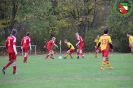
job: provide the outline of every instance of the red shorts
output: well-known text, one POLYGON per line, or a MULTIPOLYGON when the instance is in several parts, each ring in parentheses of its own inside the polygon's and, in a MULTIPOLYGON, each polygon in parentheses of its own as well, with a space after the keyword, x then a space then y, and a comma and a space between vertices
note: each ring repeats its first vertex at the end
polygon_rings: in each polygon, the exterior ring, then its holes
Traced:
POLYGON ((78 49, 81 50, 83 50, 84 46, 84 44, 82 43, 78 45, 78 49))
POLYGON ((71 54, 72 53, 74 52, 74 49, 69 49, 71 54))
POLYGON ((100 51, 102 52, 102 57, 108 57, 109 51, 110 50, 104 50, 100 51))
POLYGON ((53 50, 52 49, 51 47, 47 47, 47 49, 49 52, 53 50))
POLYGON ((27 47, 23 48, 23 52, 26 53, 28 53, 29 49, 30 48, 25 48, 27 47))
POLYGON ((11 53, 8 53, 9 59, 9 61, 15 61, 16 60, 16 56, 15 52, 11 53))

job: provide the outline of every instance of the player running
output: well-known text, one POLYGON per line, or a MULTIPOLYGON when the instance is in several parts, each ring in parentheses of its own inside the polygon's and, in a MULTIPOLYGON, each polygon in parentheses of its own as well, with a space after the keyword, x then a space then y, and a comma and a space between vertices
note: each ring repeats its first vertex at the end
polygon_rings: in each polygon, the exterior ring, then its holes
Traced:
POLYGON ((71 58, 73 58, 72 55, 72 53, 73 53, 75 49, 73 45, 69 42, 66 40, 68 39, 64 40, 64 43, 67 44, 68 49, 67 50, 66 56, 63 58, 66 59, 69 54, 71 58))
MULTIPOLYGON (((129 47, 131 47, 131 51, 133 55, 133 36, 129 33, 127 33, 127 37, 129 38, 129 47)), ((132 58, 133 58, 133 57, 132 56, 132 58)))
POLYGON ((77 60, 79 57, 80 54, 82 57, 82 59, 84 59, 84 55, 82 51, 84 47, 84 43, 82 38, 79 34, 79 33, 74 34, 76 35, 78 41, 76 45, 78 49, 77 50, 77 60))
POLYGON ((31 45, 31 40, 29 36, 30 36, 30 33, 28 32, 27 31, 26 36, 23 37, 21 43, 21 49, 23 49, 24 55, 23 63, 27 63, 28 54, 29 48, 30 46, 30 50, 32 50, 31 45))
POLYGON ((108 29, 105 29, 104 32, 104 34, 100 37, 97 49, 97 52, 100 45, 103 59, 102 63, 101 70, 104 70, 104 67, 107 62, 108 68, 110 70, 112 70, 112 67, 110 66, 109 57, 108 59, 109 49, 109 45, 113 52, 113 47, 111 38, 108 34, 108 29))
POLYGON ((58 47, 55 43, 56 38, 54 37, 51 38, 53 39, 49 41, 45 44, 44 48, 45 47, 49 52, 45 58, 46 59, 48 59, 49 55, 51 59, 55 59, 53 58, 54 54, 54 50, 53 52, 52 47, 53 45, 57 47, 58 49, 58 47))
MULTIPOLYGON (((100 36, 98 34, 97 37, 94 41, 95 43, 95 58, 97 58, 98 51, 97 53, 96 51, 98 44, 100 36)), ((100 50, 100 49, 99 48, 99 50, 100 50)))
POLYGON ((13 74, 17 74, 16 71, 16 58, 17 54, 16 45, 16 39, 15 35, 17 34, 17 30, 15 29, 14 28, 11 32, 11 35, 7 37, 5 44, 8 54, 9 60, 7 64, 2 68, 2 73, 5 74, 5 72, 6 68, 8 68, 12 63, 13 65, 13 74))

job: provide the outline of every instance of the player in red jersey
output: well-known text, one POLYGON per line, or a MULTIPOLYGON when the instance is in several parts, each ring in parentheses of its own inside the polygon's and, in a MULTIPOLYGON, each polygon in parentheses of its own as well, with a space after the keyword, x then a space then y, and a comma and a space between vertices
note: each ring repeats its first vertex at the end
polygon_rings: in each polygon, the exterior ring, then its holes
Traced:
POLYGON ((13 74, 17 74, 16 71, 16 58, 17 54, 16 45, 16 39, 15 34, 16 36, 17 31, 18 30, 14 29, 11 31, 11 35, 7 37, 5 44, 6 48, 8 53, 9 59, 8 63, 2 68, 2 73, 5 74, 5 72, 6 68, 10 66, 12 63, 13 65, 13 74))
POLYGON ((30 50, 32 50, 31 45, 31 40, 29 36, 30 36, 30 33, 28 32, 27 31, 26 36, 24 36, 21 42, 21 49, 23 49, 24 55, 24 57, 23 62, 26 63, 27 63, 27 60, 29 48, 30 46, 30 50))
POLYGON ((55 59, 53 58, 54 54, 54 50, 53 52, 52 47, 53 45, 57 47, 58 49, 58 47, 55 43, 56 38, 54 37, 51 38, 53 39, 49 41, 45 44, 44 48, 45 47, 49 52, 45 58, 46 59, 48 59, 49 55, 51 59, 55 59))
POLYGON ((77 52, 77 60, 79 57, 80 54, 82 57, 82 59, 84 59, 84 55, 82 51, 84 47, 84 43, 82 38, 79 34, 79 33, 74 34, 76 35, 78 41, 76 45, 78 47, 77 52))

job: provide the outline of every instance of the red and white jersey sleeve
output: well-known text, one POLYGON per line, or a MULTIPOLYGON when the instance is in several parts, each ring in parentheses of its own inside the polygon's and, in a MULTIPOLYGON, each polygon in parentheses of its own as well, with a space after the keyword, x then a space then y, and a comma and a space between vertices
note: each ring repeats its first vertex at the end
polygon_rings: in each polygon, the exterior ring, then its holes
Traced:
POLYGON ((47 47, 51 47, 56 43, 52 40, 50 40, 47 45, 47 47))
POLYGON ((82 43, 83 41, 82 37, 80 36, 77 37, 78 42, 82 43))
POLYGON ((21 46, 24 48, 28 48, 31 42, 31 41, 30 37, 26 36, 24 37, 23 38, 21 42, 21 46))

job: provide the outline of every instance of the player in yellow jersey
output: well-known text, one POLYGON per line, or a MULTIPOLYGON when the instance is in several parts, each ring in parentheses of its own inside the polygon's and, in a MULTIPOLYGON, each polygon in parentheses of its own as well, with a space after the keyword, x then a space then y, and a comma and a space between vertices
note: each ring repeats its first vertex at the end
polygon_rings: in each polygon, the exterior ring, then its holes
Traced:
POLYGON ((97 51, 100 45, 101 49, 103 59, 102 62, 101 70, 104 70, 104 67, 107 62, 108 68, 110 70, 112 70, 112 66, 111 68, 108 56, 109 52, 110 49, 111 48, 113 52, 113 47, 111 38, 108 34, 108 29, 105 29, 104 32, 104 34, 100 37, 97 49, 97 51), (110 47, 109 49, 109 45, 110 47))
POLYGON ((129 47, 131 47, 131 51, 133 55, 133 36, 129 33, 127 33, 127 37, 129 38, 129 47))
MULTIPOLYGON (((94 41, 95 43, 95 58, 97 58, 97 53, 99 52, 96 52, 96 51, 99 41, 100 36, 98 34, 97 37, 94 41)), ((100 49, 99 48, 99 50, 100 50, 100 49)))
POLYGON ((71 58, 73 58, 72 55, 72 53, 73 53, 75 49, 73 45, 69 42, 66 40, 68 39, 64 40, 64 43, 67 44, 68 49, 65 57, 63 58, 66 59, 69 54, 71 58))

